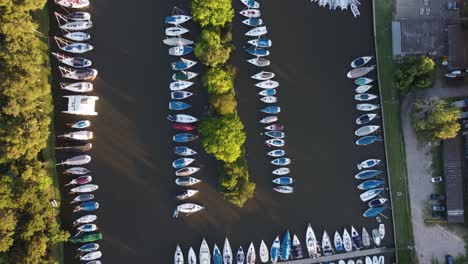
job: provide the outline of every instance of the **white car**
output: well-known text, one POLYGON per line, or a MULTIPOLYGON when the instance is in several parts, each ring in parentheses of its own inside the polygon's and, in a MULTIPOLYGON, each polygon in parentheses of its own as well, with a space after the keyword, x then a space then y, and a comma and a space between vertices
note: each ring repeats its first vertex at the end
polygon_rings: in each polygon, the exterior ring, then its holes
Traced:
POLYGON ((444 179, 440 176, 436 176, 438 177, 433 177, 431 178, 431 182, 434 183, 442 182, 443 180, 444 179))

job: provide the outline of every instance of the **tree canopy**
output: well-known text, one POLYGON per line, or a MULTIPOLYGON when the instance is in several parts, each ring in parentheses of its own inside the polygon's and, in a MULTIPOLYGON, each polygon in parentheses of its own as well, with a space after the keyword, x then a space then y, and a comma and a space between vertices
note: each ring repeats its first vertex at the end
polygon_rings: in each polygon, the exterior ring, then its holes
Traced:
POLYGON ((210 26, 223 26, 227 23, 231 22, 234 16, 234 9, 233 11, 231 0, 192 0, 192 9, 193 19, 203 27, 210 26))
POLYGON ((194 50, 195 54, 205 66, 214 67, 221 64, 224 64, 229 58, 232 47, 226 46, 222 43, 219 29, 207 28, 202 30, 200 37, 195 44, 194 50))
POLYGON ((242 156, 234 162, 230 163, 225 163, 224 166, 225 173, 221 178, 220 184, 222 189, 225 194, 226 199, 230 202, 240 207, 244 205, 246 201, 254 196, 255 188, 255 183, 249 181, 248 169, 245 160, 246 159, 242 156))
POLYGON ((237 104, 234 93, 227 93, 223 94, 216 94, 211 96, 210 98, 210 102, 212 106, 218 114, 223 115, 232 114, 236 111, 237 104))
POLYGON ((233 70, 226 69, 219 67, 215 67, 207 70, 206 74, 203 78, 203 83, 206 88, 210 94, 221 94, 229 92, 234 88, 234 83, 233 70))
POLYGON ((403 92, 407 92, 413 90, 429 88, 432 84, 432 75, 435 65, 434 61, 430 58, 425 56, 421 56, 417 57, 407 56, 402 59, 399 63, 399 67, 396 71, 394 77, 394 84, 397 88, 403 92))

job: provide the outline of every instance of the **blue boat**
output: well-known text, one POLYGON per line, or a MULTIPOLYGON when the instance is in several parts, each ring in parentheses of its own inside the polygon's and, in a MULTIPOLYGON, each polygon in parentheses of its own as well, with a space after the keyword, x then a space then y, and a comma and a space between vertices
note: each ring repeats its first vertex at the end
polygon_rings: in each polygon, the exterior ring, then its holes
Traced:
POLYGON ((99 208, 99 203, 94 201, 87 201, 75 207, 75 210, 74 208, 73 212, 84 211, 93 211, 99 208))
POLYGON ((288 177, 284 176, 283 177, 279 177, 271 181, 274 183, 280 185, 287 185, 292 184, 293 180, 292 177, 288 177))
POLYGON ((178 146, 174 148, 174 153, 178 155, 185 156, 189 156, 197 154, 197 152, 190 148, 183 146, 178 146))
POLYGON ((216 244, 214 245, 213 254, 213 263, 216 264, 222 264, 222 257, 221 253, 216 244))
POLYGON ((255 18, 249 18, 242 21, 245 25, 251 26, 254 27, 259 26, 263 24, 263 20, 261 18, 257 17, 255 18))
POLYGON ((253 47, 253 46, 246 49, 245 50, 246 52, 254 56, 267 56, 269 55, 269 51, 265 49, 253 47))
POLYGON ((291 252, 291 239, 290 235, 289 230, 287 230, 283 238, 283 240, 281 246, 281 259, 284 261, 288 260, 290 256, 291 252))
POLYGON ((269 106, 267 107, 266 107, 260 110, 262 112, 269 114, 276 114, 281 112, 281 108, 277 106, 269 106))
POLYGON ((289 158, 281 157, 282 158, 278 158, 271 161, 272 164, 279 166, 287 165, 291 163, 291 160, 289 158))
POLYGON ((363 216, 366 217, 370 218, 371 217, 375 217, 382 213, 386 208, 387 207, 372 207, 374 208, 370 208, 363 213, 363 216))
POLYGON ((277 149, 275 150, 270 151, 266 154, 269 156, 274 157, 281 157, 285 155, 286 153, 286 151, 285 150, 277 149))
POLYGON ((385 182, 381 180, 368 180, 358 185, 358 189, 363 190, 368 190, 373 189, 380 186, 384 184, 385 182))
POLYGON ((180 60, 175 62, 171 63, 171 68, 178 71, 185 70, 192 67, 197 64, 197 62, 181 58, 180 60))
POLYGON ((266 134, 264 135, 266 135, 272 138, 284 138, 285 134, 284 132, 278 131, 268 131, 264 133, 266 134))
POLYGON ((380 136, 365 136, 360 138, 356 141, 356 145, 363 146, 371 144, 377 141, 382 141, 382 137, 380 136))
POLYGON ((377 176, 383 172, 382 170, 365 170, 356 174, 355 177, 357 179, 364 180, 372 178, 376 176, 377 176))
POLYGON ((269 39, 265 38, 259 38, 257 39, 253 39, 248 41, 248 43, 259 48, 266 48, 271 47, 272 43, 273 42, 269 39))
POLYGON ((372 199, 374 200, 369 201, 368 206, 371 207, 380 207, 386 203, 388 199, 384 198, 375 198, 377 199, 372 199))
POLYGON ((176 46, 169 49, 169 53, 170 55, 179 56, 183 56, 192 52, 193 51, 193 47, 189 46, 176 46))
POLYGON ((90 252, 98 250, 100 246, 98 245, 100 244, 94 243, 88 243, 86 244, 85 244, 78 248, 77 250, 81 252, 90 252))
POLYGON ((280 241, 279 236, 277 236, 274 241, 271 248, 270 253, 271 260, 273 263, 277 262, 281 254, 280 249, 280 241))
POLYGON ((181 143, 183 143, 191 141, 197 138, 198 136, 188 133, 180 133, 173 136, 173 141, 181 143))
POLYGON ((261 91, 260 90, 259 95, 264 96, 272 96, 276 94, 276 89, 266 89, 261 91))
POLYGON ((169 104, 169 109, 172 110, 183 110, 187 109, 191 107, 191 105, 181 101, 170 101, 169 104))
POLYGON ((359 77, 361 78, 357 78, 354 82, 355 84, 360 86, 362 85, 366 85, 374 81, 373 80, 373 79, 368 78, 364 77, 359 77))
POLYGON ((193 162, 195 161, 195 159, 189 158, 178 158, 180 159, 176 159, 172 164, 172 165, 175 169, 179 169, 183 168, 187 166, 193 162))

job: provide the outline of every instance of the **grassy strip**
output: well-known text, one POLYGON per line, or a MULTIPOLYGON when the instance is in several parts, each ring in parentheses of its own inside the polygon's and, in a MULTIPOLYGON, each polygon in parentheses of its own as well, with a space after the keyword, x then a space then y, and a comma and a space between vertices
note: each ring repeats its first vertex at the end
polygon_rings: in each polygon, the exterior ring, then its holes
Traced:
POLYGON ((386 146, 387 162, 391 191, 394 221, 397 258, 399 263, 416 263, 416 257, 413 248, 414 242, 409 199, 404 142, 402 131, 400 115, 400 98, 397 90, 393 88, 392 81, 393 75, 396 68, 392 60, 392 45, 391 24, 393 12, 393 1, 374 1, 375 36, 376 40, 376 51, 378 62, 380 89, 383 107, 385 136, 386 146))

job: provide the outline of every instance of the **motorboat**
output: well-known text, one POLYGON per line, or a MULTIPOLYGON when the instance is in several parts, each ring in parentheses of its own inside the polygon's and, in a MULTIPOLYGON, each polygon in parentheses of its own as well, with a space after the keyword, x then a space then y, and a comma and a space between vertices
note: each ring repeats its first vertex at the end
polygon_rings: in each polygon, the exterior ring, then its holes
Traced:
POLYGON ((261 16, 261 14, 260 10, 256 9, 246 9, 239 12, 242 16, 244 16, 248 18, 257 18, 261 16))
POLYGON ((270 61, 266 59, 262 58, 261 58, 255 57, 257 58, 253 58, 246 61, 256 66, 261 67, 269 66, 270 65, 270 61))
POLYGON ((380 170, 363 170, 355 175, 355 178, 361 180, 366 180, 374 177, 379 175, 384 171, 380 170))
POLYGON ((197 64, 197 62, 195 61, 190 60, 182 58, 180 60, 175 62, 171 63, 171 66, 172 70, 182 71, 190 68, 197 64))
POLYGON ((253 0, 241 0, 241 1, 245 6, 249 8, 253 8, 258 9, 260 6, 261 5, 257 2, 253 0))
POLYGON ((281 108, 278 106, 269 106, 262 108, 260 111, 267 114, 277 114, 281 112, 281 108))
POLYGON ((190 124, 186 124, 177 123, 173 124, 170 126, 174 129, 182 131, 191 131, 196 129, 196 126, 190 124))
POLYGON ((255 27, 259 26, 263 24, 263 20, 261 18, 257 17, 251 17, 253 18, 248 18, 242 21, 243 24, 253 27, 255 27))
POLYGON ((265 89, 261 91, 258 94, 262 96, 272 96, 276 95, 276 89, 265 89))
POLYGON ((346 252, 351 252, 353 250, 352 247, 352 242, 351 237, 348 232, 346 228, 344 228, 343 234, 342 239, 343 237, 343 247, 346 252))
POLYGON ((76 9, 88 7, 89 5, 89 0, 55 0, 55 3, 64 7, 69 8, 76 8, 76 9))
POLYGON ((192 52, 193 50, 194 49, 190 46, 185 46, 179 45, 181 46, 177 46, 169 48, 168 53, 169 51, 169 55, 178 56, 183 56, 192 52))
POLYGON ((200 182, 201 182, 201 180, 191 177, 178 177, 175 181, 176 184, 180 186, 189 186, 194 185, 200 182))
POLYGON ((355 84, 359 86, 362 85, 366 85, 371 83, 375 80, 365 77, 361 77, 357 78, 354 82, 355 84))
POLYGON ((75 197, 70 203, 71 204, 80 202, 84 202, 89 201, 94 199, 94 195, 89 193, 83 193, 85 194, 81 194, 75 197))
POLYGON ((356 93, 365 93, 370 90, 373 86, 374 85, 362 85, 358 86, 355 90, 356 93))
POLYGON ((90 44, 78 42, 74 42, 58 37, 55 36, 54 38, 57 44, 57 45, 61 50, 72 53, 84 53, 92 50, 94 48, 90 44))
POLYGON ((81 185, 89 183, 92 181, 92 176, 86 175, 82 176, 80 176, 75 179, 72 180, 66 184, 65 185, 65 186, 74 185, 81 185))
POLYGON ((74 221, 73 224, 75 226, 83 224, 91 223, 97 220, 97 216, 92 214, 90 214, 82 216, 74 221))
POLYGON ((226 264, 232 264, 233 258, 232 250, 228 239, 226 236, 223 249, 223 263, 226 264))
POLYGON ((285 186, 281 185, 282 186, 277 186, 272 189, 276 191, 277 192, 287 194, 293 193, 294 190, 293 187, 289 186, 285 186))
POLYGON ((296 235, 294 233, 293 237, 291 250, 292 258, 294 259, 298 259, 303 258, 303 254, 301 245, 300 241, 296 235))
POLYGON ((177 25, 182 24, 192 19, 192 17, 185 15, 173 15, 169 16, 166 16, 165 19, 165 23, 168 24, 177 25))
POLYGON ((102 252, 100 251, 93 251, 95 252, 91 252, 84 255, 79 256, 79 259, 82 261, 90 261, 98 259, 102 257, 102 252))
POLYGON ((175 122, 186 124, 189 123, 193 123, 198 121, 198 119, 192 116, 184 114, 178 114, 174 115, 168 115, 167 119, 170 121, 175 122))
POLYGON ((363 226, 362 231, 362 236, 363 246, 365 247, 369 247, 370 245, 370 238, 369 234, 365 228, 363 226))
POLYGON ((365 93, 360 93, 355 95, 355 100, 360 101, 370 101, 374 99, 378 98, 378 96, 373 94, 365 93))
POLYGON ((194 150, 188 147, 182 146, 176 146, 174 149, 174 153, 181 156, 189 156, 197 154, 198 153, 194 150))
POLYGON ((99 72, 95 69, 90 68, 80 69, 75 69, 59 66, 59 69, 63 78, 65 78, 82 81, 90 81, 94 80, 97 76, 99 72))
POLYGON ((370 122, 378 116, 377 114, 371 113, 367 113, 360 116, 356 119, 356 124, 361 125, 362 125, 366 124, 370 122))
POLYGON ((373 57, 374 56, 365 56, 357 58, 356 59, 352 61, 350 65, 351 65, 352 68, 356 68, 361 67, 368 63, 373 57))
POLYGON ((191 105, 182 101, 170 101, 169 104, 169 108, 170 110, 174 110, 179 111, 187 109, 191 107, 191 105))
POLYGON ((200 264, 210 264, 211 258, 210 249, 207 242, 206 241, 204 237, 203 240, 201 244, 199 254, 200 264))
POLYGON ((273 125, 266 126, 265 129, 268 130, 273 131, 277 130, 275 131, 280 131, 284 129, 284 125, 282 124, 271 124, 273 125))
POLYGON ((92 28, 93 24, 91 20, 83 20, 81 21, 72 21, 64 23, 59 25, 59 28, 69 31, 77 31, 86 30, 92 28))
POLYGON ((374 199, 370 201, 369 200, 368 206, 372 208, 373 207, 379 207, 384 205, 388 200, 389 199, 383 198, 378 198, 374 199))
POLYGON ((281 176, 283 177, 279 177, 271 181, 274 183, 280 185, 288 185, 293 183, 293 178, 291 177, 281 176))
POLYGON ((350 8, 354 17, 357 18, 360 14, 360 12, 357 4, 353 2, 353 3, 350 4, 350 8))
MULTIPOLYGON (((246 260, 246 264, 255 264, 256 260, 256 254, 254 244, 251 242, 248 249, 245 260, 246 260)), ((266 253, 268 257, 268 249, 266 249, 267 252, 266 253)), ((261 252, 261 247, 260 250, 261 252)))
POLYGON ((365 67, 363 67, 355 68, 348 72, 347 75, 348 78, 356 78, 361 77, 367 74, 373 70, 374 70, 376 66, 374 65, 373 66, 365 67))
POLYGON ((270 54, 268 50, 261 48, 254 47, 250 47, 244 50, 246 51, 246 52, 254 56, 260 57, 264 56, 268 56, 270 54))
POLYGON ((62 172, 65 174, 79 175, 83 175, 88 173, 91 172, 91 171, 86 168, 82 167, 73 167, 69 168, 62 172))
POLYGON ((82 252, 92 252, 98 250, 100 248, 99 244, 95 243, 88 243, 83 245, 78 248, 77 247, 77 251, 82 252))
POLYGON ((359 128, 355 131, 355 135, 358 136, 364 136, 369 135, 377 131, 380 127, 381 126, 373 125, 366 125, 368 126, 363 126, 359 128))
POLYGON ((58 137, 63 137, 68 139, 79 140, 89 140, 93 138, 93 133, 92 131, 82 130, 83 131, 78 131, 67 133, 57 136, 58 137))
POLYGON ((189 248, 188 259, 188 263, 191 264, 196 264, 197 262, 197 257, 195 253, 195 252, 192 247, 189 248))
POLYGON ((265 141, 266 145, 270 147, 283 147, 285 145, 285 141, 281 139, 270 139, 265 141))
POLYGON ((185 89, 193 85, 194 83, 190 81, 176 81, 171 83, 170 84, 170 90, 173 91, 177 91, 185 89))
POLYGON ((306 245, 308 253, 310 258, 316 258, 320 256, 320 247, 317 240, 314 232, 310 224, 309 223, 306 232, 306 245))
POLYGON ((199 192, 198 190, 190 189, 184 189, 176 192, 175 195, 174 195, 177 200, 184 200, 189 198, 195 195, 199 192))
POLYGON ((275 150, 270 151, 266 154, 269 156, 274 157, 281 157, 285 155, 286 154, 285 150, 277 149, 275 150))
POLYGON ((379 230, 377 229, 373 229, 371 233, 372 233, 372 237, 374 242, 377 246, 380 246, 381 242, 381 239, 379 234, 379 230))
POLYGON ((271 247, 270 254, 271 262, 276 263, 280 257, 281 256, 281 252, 280 249, 281 245, 280 241, 279 236, 277 236, 274 241, 271 247))
POLYGON ((279 166, 288 165, 292 162, 291 161, 289 158, 281 157, 282 158, 278 158, 271 161, 271 164, 279 166))
POLYGON ((261 48, 268 48, 272 46, 272 41, 270 39, 266 38, 258 38, 256 39, 248 40, 247 43, 256 47, 261 48))
POLYGON ((185 213, 186 215, 190 215, 204 209, 204 207, 200 205, 192 203, 186 203, 179 205, 174 209, 173 216, 175 218, 177 218, 179 213, 185 213))
POLYGON ((93 224, 85 224, 83 225, 82 225, 78 227, 77 228, 77 229, 79 233, 92 232, 96 231, 98 229, 97 225, 93 224))
POLYGON ((62 89, 79 93, 84 93, 93 91, 93 84, 89 82, 77 82, 75 83, 60 83, 61 90, 62 89))
POLYGON ((244 264, 245 258, 245 256, 242 246, 240 246, 237 252, 236 257, 236 263, 239 264, 244 264))
POLYGON ((65 144, 65 146, 60 147, 56 147, 57 150, 63 150, 67 152, 85 152, 91 150, 93 146, 92 143, 88 142, 88 143, 77 145, 71 145, 65 144))
POLYGON ((382 141, 382 138, 379 136, 366 136, 361 138, 356 141, 356 145, 360 145, 362 146, 371 144, 377 141, 382 141))
POLYGON ((184 168, 178 169, 175 173, 176 176, 180 176, 182 177, 191 175, 199 171, 201 169, 197 167, 186 167, 184 168))
POLYGON ((385 225, 381 223, 380 225, 379 223, 379 235, 381 240, 383 240, 385 236, 385 225))
POLYGON ((374 198, 384 191, 384 188, 378 188, 376 189, 372 189, 367 191, 360 194, 360 199, 364 202, 368 201, 374 198))
POLYGON ((377 165, 382 161, 378 159, 367 159, 357 164, 357 167, 359 170, 372 168, 373 167, 377 165))
POLYGON ((66 160, 56 164, 57 165, 62 165, 77 166, 86 164, 90 162, 91 160, 91 156, 87 155, 80 155, 70 158, 66 159, 66 160))
POLYGON ((223 258, 222 260, 222 255, 217 245, 215 243, 213 251, 213 263, 216 264, 222 264, 223 258))
POLYGON ((263 89, 270 89, 277 88, 279 86, 279 82, 269 79, 264 81, 255 84, 255 86, 263 89))
POLYGON ((181 27, 169 27, 165 29, 165 34, 168 36, 179 36, 189 32, 189 30, 185 28, 181 27))
POLYGON ((88 212, 97 210, 99 207, 99 203, 95 201, 89 201, 82 203, 78 205, 74 208, 73 212, 77 212, 82 211, 88 212))
POLYGON ((250 77, 253 79, 262 81, 271 79, 275 77, 275 73, 272 72, 262 71, 250 77))
POLYGON ((352 243, 355 248, 355 249, 359 250, 363 248, 363 245, 362 240, 360 235, 352 225, 351 228, 351 235, 352 243))
POLYGON ((176 81, 181 80, 187 81, 188 80, 192 79, 197 76, 198 76, 198 73, 187 71, 178 71, 180 72, 175 72, 172 76, 172 80, 176 81))
POLYGON ((330 239, 327 232, 325 231, 324 231, 322 239, 322 251, 324 256, 329 256, 333 254, 333 250, 330 239))
POLYGON ((90 20, 91 18, 91 14, 88 12, 73 12, 66 15, 62 15, 65 19, 70 20, 77 21, 81 21, 90 20))
POLYGON ((82 120, 78 121, 72 124, 68 124, 71 128, 82 129, 87 128, 91 126, 91 121, 87 120, 82 120))
POLYGON ((189 165, 195 161, 195 159, 191 158, 180 158, 178 159, 174 160, 172 164, 173 168, 178 169, 183 168, 189 165))
POLYGON ((336 231, 335 232, 334 237, 334 241, 335 249, 339 252, 345 251, 344 250, 344 248, 343 241, 340 234, 336 231))
POLYGON ((81 57, 71 57, 63 55, 63 54, 52 52, 52 56, 53 55, 62 63, 69 66, 77 68, 83 68, 88 67, 92 65, 92 61, 81 57))
POLYGON ((91 37, 89 33, 81 32, 69 32, 63 35, 67 39, 79 42, 89 40, 91 37))
POLYGON ((98 233, 85 233, 70 237, 68 241, 72 243, 85 243, 97 241, 102 239, 102 233, 96 232, 98 233))
POLYGON ((363 190, 368 190, 376 188, 384 184, 385 182, 386 181, 378 180, 368 180, 358 185, 358 189, 363 190))
POLYGON ((195 43, 191 40, 179 37, 170 37, 172 38, 167 38, 163 40, 163 43, 169 46, 186 46, 194 44, 195 43))
POLYGON ((267 124, 275 122, 279 119, 278 118, 277 116, 268 116, 264 118, 259 121, 260 123, 267 124))
POLYGON ((258 37, 267 33, 267 29, 266 26, 258 26, 260 27, 256 27, 250 30, 245 33, 246 36, 258 37))
POLYGON ((376 105, 377 104, 361 103, 363 104, 358 104, 356 105, 356 109, 362 111, 372 111, 378 109, 379 109, 380 106, 378 104, 376 105))
POLYGON ((286 167, 281 167, 283 168, 278 168, 272 171, 272 174, 280 176, 289 174, 290 173, 290 169, 286 167))
POLYGON ((275 103, 278 101, 277 98, 278 97, 270 96, 266 96, 259 99, 261 100, 261 101, 268 104, 275 103))
POLYGON ((176 249, 174 256, 174 264, 183 264, 184 262, 184 256, 182 251, 179 245, 178 246, 177 244, 176 249))
POLYGON ((180 133, 173 136, 173 140, 174 142, 183 143, 189 142, 194 140, 198 138, 198 136, 188 133, 180 133))
POLYGON ((291 239, 289 230, 287 230, 283 238, 281 246, 281 258, 283 261, 287 261, 290 257, 291 253, 291 239))

